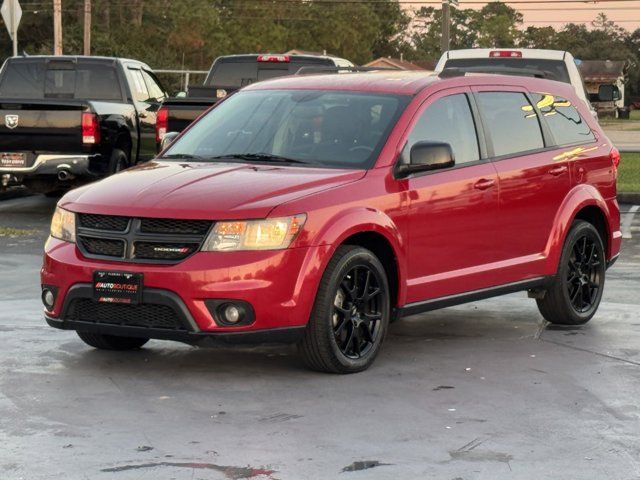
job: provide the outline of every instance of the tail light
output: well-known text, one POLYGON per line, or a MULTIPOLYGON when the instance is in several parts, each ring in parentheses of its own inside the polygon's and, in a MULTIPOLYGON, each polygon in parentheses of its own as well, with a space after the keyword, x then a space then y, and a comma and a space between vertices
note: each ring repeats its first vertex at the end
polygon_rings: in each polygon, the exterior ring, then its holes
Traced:
POLYGON ((522 52, 518 51, 502 50, 498 51, 492 51, 489 53, 489 57, 492 58, 522 58, 522 52))
POLYGON ((287 55, 258 55, 257 60, 259 62, 279 62, 286 63, 290 62, 290 57, 287 55))
POLYGON ((617 172, 621 159, 621 155, 618 149, 614 147, 613 147, 611 151, 610 156, 614 169, 615 172, 617 172))
POLYGON ((157 113, 156 124, 156 142, 161 143, 168 130, 168 109, 163 107, 159 109, 157 113))
POLYGON ((82 127, 82 132, 83 144, 96 144, 100 143, 101 139, 99 122, 98 117, 95 113, 83 112, 81 121, 82 127))

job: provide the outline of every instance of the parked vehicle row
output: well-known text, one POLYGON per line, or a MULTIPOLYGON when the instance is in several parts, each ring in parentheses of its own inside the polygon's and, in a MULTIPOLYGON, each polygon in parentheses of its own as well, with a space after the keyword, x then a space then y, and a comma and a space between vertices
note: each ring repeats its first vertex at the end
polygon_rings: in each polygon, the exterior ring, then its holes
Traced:
POLYGON ((528 291, 549 323, 579 325, 592 319, 602 298, 606 269, 617 259, 621 245, 620 216, 615 193, 619 155, 571 84, 520 76, 474 75, 444 70, 440 76, 414 72, 292 76, 252 84, 218 102, 155 159, 99 182, 73 190, 62 198, 54 215, 41 274, 42 295, 47 323, 56 328, 75 330, 83 341, 96 348, 119 350, 139 348, 152 338, 175 340, 192 344, 279 341, 296 342, 308 367, 324 372, 351 373, 369 368, 380 351, 389 323, 395 318, 511 292, 528 291))
MULTIPOLYGON (((583 79, 575 59, 571 53, 566 51, 539 49, 486 49, 468 49, 452 50, 444 53, 436 66, 436 72, 441 72, 445 69, 457 69, 468 72, 491 73, 539 77, 562 82, 572 85, 579 99, 589 106, 592 115, 597 118, 597 112, 590 102, 589 96, 583 79)), ((617 87, 606 85, 601 88, 597 98, 599 102, 614 102, 620 99, 620 93, 617 87)))
POLYGON ((161 140, 167 132, 181 132, 207 109, 223 98, 241 88, 255 82, 288 75, 296 74, 301 69, 305 67, 352 67, 353 63, 345 59, 331 56, 306 55, 253 54, 249 55, 232 55, 219 57, 213 63, 210 70, 201 87, 190 87, 187 93, 176 97, 170 97, 164 102, 157 128, 159 132, 157 136, 161 140))

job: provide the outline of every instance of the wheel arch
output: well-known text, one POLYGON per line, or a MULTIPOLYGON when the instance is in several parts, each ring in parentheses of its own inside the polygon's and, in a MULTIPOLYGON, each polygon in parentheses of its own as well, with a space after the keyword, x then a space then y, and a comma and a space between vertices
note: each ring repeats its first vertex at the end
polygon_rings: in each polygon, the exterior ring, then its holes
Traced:
POLYGON ((391 218, 383 212, 370 208, 353 208, 342 212, 337 216, 323 224, 327 227, 317 234, 318 244, 328 247, 322 263, 323 272, 340 245, 357 245, 370 250, 377 256, 385 268, 389 283, 392 296, 392 308, 403 304, 406 293, 405 281, 406 276, 405 252, 402 234, 391 218))
POLYGON ((554 273, 557 269, 564 242, 574 220, 579 219, 589 222, 598 230, 604 243, 607 260, 611 257, 612 234, 613 230, 609 220, 610 212, 606 202, 596 188, 590 185, 578 185, 567 196, 556 214, 552 231, 549 238, 545 252, 548 262, 549 271, 554 273))

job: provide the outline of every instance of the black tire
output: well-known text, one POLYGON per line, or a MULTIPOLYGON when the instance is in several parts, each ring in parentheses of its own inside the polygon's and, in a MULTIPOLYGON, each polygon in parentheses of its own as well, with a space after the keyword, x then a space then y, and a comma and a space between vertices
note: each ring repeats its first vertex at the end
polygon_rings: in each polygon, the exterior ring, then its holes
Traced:
POLYGON ((109 174, 114 174, 129 168, 130 162, 127 154, 125 151, 118 148, 114 148, 111 155, 109 163, 109 174))
POLYGON ((601 301, 605 281, 606 261, 604 247, 600 234, 594 226, 586 221, 576 220, 572 225, 565 241, 557 273, 552 284, 548 289, 543 298, 537 300, 538 308, 545 319, 552 324, 563 325, 581 325, 587 323, 595 314, 601 301))
POLYGON ((299 344, 299 350, 306 365, 313 370, 332 373, 353 373, 365 370, 370 366, 379 352, 386 334, 390 317, 390 299, 388 282, 384 267, 372 252, 361 247, 345 245, 338 248, 328 265, 321 280, 311 316, 303 338, 299 344))
POLYGON ((120 351, 137 349, 141 347, 149 341, 149 338, 127 337, 99 334, 90 332, 76 331, 77 335, 88 345, 98 349, 109 350, 115 350, 120 351))

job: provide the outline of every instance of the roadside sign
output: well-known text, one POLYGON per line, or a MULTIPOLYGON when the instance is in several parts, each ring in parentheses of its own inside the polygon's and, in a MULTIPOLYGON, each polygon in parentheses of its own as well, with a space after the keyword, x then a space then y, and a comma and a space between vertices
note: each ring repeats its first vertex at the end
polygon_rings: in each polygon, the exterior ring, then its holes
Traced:
POLYGON ((4 0, 1 8, 0 9, 0 13, 8 30, 9 35, 13 42, 13 55, 17 57, 17 31, 22 15, 22 10, 18 0, 4 0))

